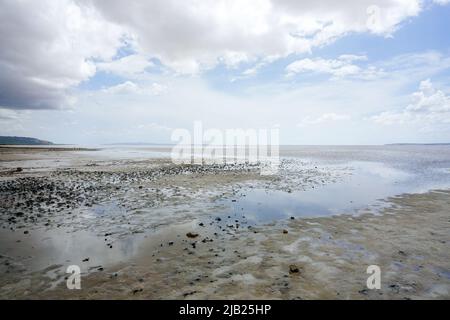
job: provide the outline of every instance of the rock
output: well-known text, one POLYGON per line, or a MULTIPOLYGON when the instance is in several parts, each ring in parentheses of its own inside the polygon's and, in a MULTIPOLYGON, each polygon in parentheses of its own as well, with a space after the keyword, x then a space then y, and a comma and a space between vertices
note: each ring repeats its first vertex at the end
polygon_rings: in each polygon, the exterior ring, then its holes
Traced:
POLYGON ((194 238, 198 237, 198 234, 193 232, 189 232, 185 235, 189 238, 194 238))
POLYGON ((196 293, 196 291, 192 291, 184 293, 183 292, 183 297, 188 297, 186 296, 192 295, 196 293))
POLYGON ((300 271, 298 267, 295 265, 293 264, 289 266, 289 273, 299 273, 300 271))
POLYGON ((283 232, 283 234, 288 234, 288 230, 284 229, 283 232))
POLYGON ((89 258, 86 258, 81 261, 83 262, 88 262, 89 260, 89 258))
POLYGON ((16 170, 16 172, 22 172, 23 170, 23 168, 19 167, 17 167, 16 170))
POLYGON ((293 220, 296 218, 292 216, 291 215, 290 219, 293 220))
POLYGON ((198 223, 200 224, 198 225, 203 227, 204 225, 204 223, 198 223))
POLYGON ((135 294, 143 291, 143 289, 141 288, 137 289, 134 289, 132 292, 134 296, 135 294))
POLYGON ((367 289, 363 289, 358 291, 360 294, 367 295, 368 294, 368 290, 367 289))
POLYGON ((28 234, 30 232, 26 230, 25 229, 24 234, 28 234))

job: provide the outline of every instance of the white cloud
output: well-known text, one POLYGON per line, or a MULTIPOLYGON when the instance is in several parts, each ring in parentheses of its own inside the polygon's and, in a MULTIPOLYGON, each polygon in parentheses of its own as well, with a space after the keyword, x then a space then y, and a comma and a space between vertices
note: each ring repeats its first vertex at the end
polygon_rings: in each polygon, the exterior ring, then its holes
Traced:
POLYGON ((296 126, 301 127, 312 125, 315 125, 334 122, 339 121, 343 121, 348 120, 351 118, 349 115, 343 114, 329 113, 325 113, 315 118, 308 116, 302 119, 302 121, 296 126))
POLYGON ((155 65, 147 58, 141 55, 137 54, 132 55, 126 56, 119 59, 106 62, 101 62, 96 64, 98 71, 102 71, 119 75, 128 78, 132 78, 137 75, 143 73, 145 69, 155 65))
MULTIPOLYGON (((196 1, 156 0, 152 1, 134 0, 127 1, 115 0, 106 1, 94 0, 62 0, 22 1, 0 0, 0 36, 2 40, 2 48, 0 52, 0 107, 19 109, 57 108, 69 104, 71 90, 94 75, 98 69, 119 74, 131 78, 149 66, 148 58, 157 58, 163 65, 181 73, 197 73, 223 63, 230 67, 236 67, 242 62, 261 61, 268 57, 285 57, 290 54, 310 52, 312 48, 325 45, 352 32, 374 32, 387 35, 391 33, 407 18, 417 15, 421 11, 420 0, 350 0, 338 4, 333 0, 325 0, 317 2, 294 0, 275 1, 267 0, 240 0, 196 1), (367 8, 374 4, 380 9, 376 32, 367 25, 368 16, 367 8), (131 42, 135 55, 112 61, 119 48, 126 46, 127 40, 131 42)), ((347 66, 336 72, 355 73, 355 67, 347 66)), ((248 74, 254 74, 258 68, 248 70, 248 74)))
POLYGON ((348 55, 342 55, 337 59, 327 59, 317 58, 311 59, 307 58, 295 61, 288 65, 285 70, 286 70, 288 76, 292 76, 299 73, 304 73, 311 72, 329 74, 337 78, 352 76, 365 79, 370 79, 382 75, 384 71, 371 66, 363 68, 353 63, 353 61, 360 61, 368 59, 364 56, 348 55))
POLYGON ((15 120, 19 119, 19 114, 17 111, 4 109, 0 109, 0 121, 4 121, 15 120))
POLYGON ((140 85, 135 83, 131 81, 126 81, 120 84, 103 89, 102 92, 108 94, 117 95, 115 94, 126 95, 138 94, 141 95, 159 95, 163 93, 163 92, 167 90, 167 86, 156 83, 152 83, 151 85, 140 85))
POLYGON ((325 45, 351 32, 374 32, 387 35, 393 32, 402 21, 419 13, 421 9, 421 0, 350 0, 343 3, 337 3, 333 0, 326 0, 313 2, 304 0, 287 0, 281 1, 259 0, 178 1, 172 0, 138 1, 137 0, 125 2, 118 0, 103 1, 99 0, 82 0, 86 3, 91 3, 109 20, 120 24, 137 39, 141 52, 160 59, 163 64, 183 73, 194 73, 211 68, 223 60, 228 65, 236 65, 240 62, 268 56, 284 57, 290 54, 310 52, 312 48, 325 45), (368 23, 370 16, 366 9, 373 5, 377 6, 379 13, 376 18, 377 30, 373 30, 368 23))
POLYGON ((355 61, 366 61, 368 60, 367 56, 363 55, 343 54, 345 55, 340 55, 338 59, 344 61, 352 62, 355 61))
POLYGON ((445 5, 450 3, 450 0, 433 0, 433 4, 434 3, 441 5, 445 5))
POLYGON ((376 123, 384 125, 390 125, 401 124, 425 126, 431 124, 450 123, 450 97, 440 90, 435 89, 430 80, 428 79, 421 82, 419 86, 419 90, 411 95, 412 102, 407 107, 400 111, 386 111, 371 118, 376 123))
POLYGON ((146 130, 150 131, 154 130, 159 131, 165 131, 165 132, 174 130, 173 129, 173 128, 163 125, 157 123, 151 122, 152 123, 145 124, 141 124, 137 125, 137 128, 140 130, 146 130))
POLYGON ((99 12, 91 7, 78 5, 74 2, 69 0, 54 1, 50 0, 34 1, 19 1, 1 0, 0 5, 0 36, 2 43, 0 54, 0 107, 20 109, 35 109, 56 108, 70 103, 68 90, 95 74, 96 69, 92 59, 110 59, 115 53, 120 41, 123 30, 115 24, 104 20, 99 12))

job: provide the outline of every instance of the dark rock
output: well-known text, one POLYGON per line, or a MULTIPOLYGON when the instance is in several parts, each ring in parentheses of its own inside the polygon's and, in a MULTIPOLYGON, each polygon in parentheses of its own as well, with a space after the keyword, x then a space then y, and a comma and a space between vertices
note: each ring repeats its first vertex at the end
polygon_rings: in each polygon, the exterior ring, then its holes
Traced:
POLYGON ((137 289, 134 289, 132 292, 134 296, 136 294, 143 291, 143 289, 141 288, 137 289))
POLYGON ((300 269, 295 265, 293 264, 289 266, 289 273, 299 273, 300 271, 300 269))
POLYGON ((198 234, 193 232, 189 232, 185 235, 189 238, 194 238, 198 237, 198 234))
POLYGON ((367 289, 363 289, 358 291, 360 294, 367 295, 368 294, 368 290, 367 289))

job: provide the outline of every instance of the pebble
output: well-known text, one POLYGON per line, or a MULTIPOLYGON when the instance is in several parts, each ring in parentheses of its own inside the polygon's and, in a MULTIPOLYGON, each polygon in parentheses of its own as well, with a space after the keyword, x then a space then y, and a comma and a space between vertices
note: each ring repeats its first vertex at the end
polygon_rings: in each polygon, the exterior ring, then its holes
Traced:
POLYGON ((294 264, 293 264, 289 266, 289 273, 299 273, 300 271, 298 267, 294 264))
POLYGON ((198 234, 193 232, 189 232, 185 235, 189 238, 194 238, 198 237, 198 234))

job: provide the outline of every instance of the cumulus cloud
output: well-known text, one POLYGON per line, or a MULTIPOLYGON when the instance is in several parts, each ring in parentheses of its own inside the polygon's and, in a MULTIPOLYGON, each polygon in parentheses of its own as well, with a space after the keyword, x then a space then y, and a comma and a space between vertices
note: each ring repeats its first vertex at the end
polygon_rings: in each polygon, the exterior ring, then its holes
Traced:
POLYGON ((371 66, 363 68, 354 63, 354 61, 362 61, 367 60, 367 56, 347 55, 342 55, 337 59, 329 59, 317 58, 311 59, 307 58, 295 61, 290 64, 286 67, 287 76, 292 76, 299 73, 304 73, 311 72, 329 74, 337 78, 352 76, 367 79, 373 78, 382 75, 384 71, 371 66))
POLYGON ((0 36, 2 43, 0 54, 0 107, 20 109, 37 109, 56 108, 70 102, 68 90, 95 74, 96 69, 92 59, 109 59, 115 54, 122 32, 118 26, 103 19, 98 11, 93 8, 79 5, 69 0, 54 1, 50 0, 34 1, 28 1, 0 0, 0 36))
POLYGON ((158 58, 165 64, 181 72, 193 73, 214 66, 218 61, 225 60, 232 64, 247 60, 256 56, 284 56, 294 53, 308 52, 314 47, 324 45, 351 32, 375 32, 381 34, 388 34, 394 31, 403 20, 420 12, 421 0, 353 0, 338 3, 332 0, 310 1, 289 0, 277 1, 264 0, 192 1, 159 0, 151 1, 143 1, 133 0, 125 2, 118 0, 105 1, 95 0, 83 0, 93 4, 107 19, 122 25, 139 40, 139 45, 142 50, 158 58), (372 6, 377 7, 376 16, 371 16, 367 9, 372 6), (370 19, 374 19, 378 29, 374 31, 369 23, 370 19))
POLYGON ((412 102, 407 107, 400 111, 386 111, 371 118, 376 123, 384 125, 405 124, 414 124, 424 125, 444 123, 450 123, 450 97, 440 90, 435 89, 429 78, 428 80, 421 81, 418 91, 413 93, 411 97, 412 102))
MULTIPOLYGON (((291 54, 310 52, 312 48, 325 45, 352 32, 369 32, 385 35, 392 33, 407 18, 418 14, 421 9, 421 0, 348 0, 343 3, 332 0, 311 1, 289 0, 276 1, 266 0, 242 0, 194 1, 156 0, 152 1, 134 0, 127 1, 115 0, 60 0, 24 1, 0 0, 0 35, 2 39, 2 48, 0 52, 0 107, 19 109, 34 109, 57 108, 70 103, 70 91, 82 82, 87 80, 100 70, 130 77, 141 72, 151 65, 146 58, 158 59, 164 65, 180 73, 197 73, 221 63, 234 68, 242 62, 261 61, 268 57, 284 57, 291 54), (131 40, 135 55, 114 61, 117 51, 126 44, 125 38, 131 40), (371 6, 377 8, 375 16, 366 10, 371 6), (369 21, 375 22, 375 28, 369 21)), ((348 66, 336 72, 355 72, 355 67, 348 66)))

